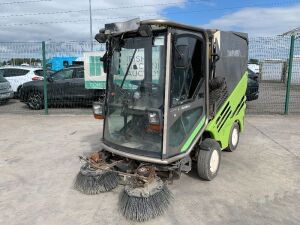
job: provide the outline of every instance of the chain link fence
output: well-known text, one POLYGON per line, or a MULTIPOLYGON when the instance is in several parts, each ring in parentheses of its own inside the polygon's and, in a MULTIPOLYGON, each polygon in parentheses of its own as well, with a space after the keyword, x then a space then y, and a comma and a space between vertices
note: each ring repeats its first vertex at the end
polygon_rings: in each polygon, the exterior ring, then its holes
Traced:
POLYGON ((300 40, 296 39, 294 47, 294 52, 292 56, 293 63, 291 73, 291 80, 289 84, 288 80, 291 44, 291 37, 287 36, 277 36, 275 37, 260 37, 250 38, 249 43, 249 60, 255 61, 257 64, 259 69, 258 73, 259 93, 258 99, 253 101, 249 101, 247 105, 247 113, 259 113, 270 114, 274 113, 278 114, 291 113, 300 113, 300 40), (288 88, 290 89, 290 94, 286 93, 288 88))
MULTIPOLYGON (((45 47, 46 67, 45 74, 47 78, 47 107, 44 105, 43 73, 42 42, 0 42, 0 75, 3 75, 10 83, 14 93, 14 98, 4 102, 0 102, 0 113, 17 113, 40 114, 44 114, 43 109, 48 108, 49 114, 91 114, 91 105, 93 101, 99 99, 102 93, 97 90, 91 90, 85 89, 84 77, 83 56, 85 52, 91 52, 91 46, 90 42, 80 41, 70 41, 66 42, 46 42, 45 47), (35 99, 36 105, 25 104, 29 98, 35 99)), ((105 46, 95 42, 93 45, 93 52, 105 51, 105 46)))
MULTIPOLYGON (((258 98, 247 103, 247 113, 264 114, 285 114, 288 100, 288 113, 300 113, 300 40, 296 38, 294 47, 293 62, 290 83, 288 82, 289 66, 291 43, 291 37, 275 36, 277 37, 257 37, 249 39, 249 67, 258 76, 253 79, 259 83, 258 94, 258 98), (291 90, 287 98, 287 89, 291 90)), ((48 81, 49 114, 91 114, 91 103, 103 94, 96 90, 84 88, 83 69, 83 52, 91 52, 91 46, 89 42, 71 41, 65 42, 46 42, 45 48, 45 52, 47 68, 45 71, 47 77, 51 77, 52 74, 61 69, 72 66, 78 68, 69 72, 64 72, 59 76, 77 78, 75 84, 71 82, 55 81, 61 87, 53 89, 48 81)), ((39 110, 32 110, 28 105, 23 102, 19 92, 21 86, 28 81, 43 83, 42 42, 0 42, 0 74, 5 70, 7 74, 2 74, 10 82, 16 97, 3 104, 0 105, 0 113, 15 113, 44 114, 43 105, 40 105, 39 110), (25 79, 24 77, 26 72, 31 73, 25 79)), ((105 51, 105 46, 95 42, 93 52, 105 51)), ((30 97, 37 97, 37 101, 43 97, 43 91, 39 92, 40 96, 36 96, 37 90, 33 90, 30 97)), ((257 88, 250 85, 248 86, 249 92, 256 92, 257 88)))

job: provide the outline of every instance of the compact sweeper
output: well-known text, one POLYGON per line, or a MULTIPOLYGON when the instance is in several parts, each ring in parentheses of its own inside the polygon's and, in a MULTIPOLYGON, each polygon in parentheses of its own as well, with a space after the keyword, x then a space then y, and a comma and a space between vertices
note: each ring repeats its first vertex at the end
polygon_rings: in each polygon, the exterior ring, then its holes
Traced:
POLYGON ((127 22, 106 24, 95 37, 98 42, 106 44, 106 52, 102 58, 104 72, 107 74, 105 99, 93 105, 95 118, 103 119, 103 135, 101 143, 101 150, 88 157, 80 157, 84 162, 75 180, 75 188, 84 194, 96 194, 109 191, 121 184, 125 186, 119 198, 119 211, 128 219, 136 221, 145 221, 163 214, 168 208, 173 198, 167 186, 175 178, 179 178, 182 172, 187 173, 195 169, 201 179, 210 180, 215 178, 219 169, 222 150, 233 151, 237 148, 240 132, 244 131, 244 120, 246 105, 248 46, 247 33, 227 32, 190 26, 163 20, 148 20, 142 21, 135 19, 127 22))

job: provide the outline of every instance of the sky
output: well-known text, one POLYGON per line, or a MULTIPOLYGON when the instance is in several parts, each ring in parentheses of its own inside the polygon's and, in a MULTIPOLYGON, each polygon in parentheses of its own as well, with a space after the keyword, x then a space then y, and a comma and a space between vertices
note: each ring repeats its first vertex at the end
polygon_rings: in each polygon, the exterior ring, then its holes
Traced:
MULTIPOLYGON (((164 1, 158 0, 130 0, 126 1, 116 0, 91 0, 92 4, 93 32, 93 36, 107 23, 118 21, 123 21, 138 17, 145 19, 163 18, 200 27, 239 31, 248 33, 250 37, 267 36, 273 36, 278 35, 295 28, 300 27, 300 0, 296 1, 288 0, 225 0, 168 0, 164 1)), ((89 0, 0 0, 0 41, 4 42, 9 41, 34 41, 51 40, 55 41, 76 40, 84 41, 89 40, 89 0)))

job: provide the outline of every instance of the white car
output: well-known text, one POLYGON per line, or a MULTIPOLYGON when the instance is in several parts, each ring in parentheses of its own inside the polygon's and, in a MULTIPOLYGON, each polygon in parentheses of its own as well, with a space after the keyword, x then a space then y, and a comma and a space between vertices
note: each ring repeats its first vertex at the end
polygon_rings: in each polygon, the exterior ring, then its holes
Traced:
POLYGON ((260 70, 260 68, 258 64, 248 63, 248 69, 249 69, 254 72, 254 73, 259 74, 260 70))
POLYGON ((43 69, 41 68, 32 67, 16 66, 3 66, 5 67, 0 67, 0 76, 2 76, 8 80, 15 94, 17 94, 19 91, 22 85, 23 84, 30 81, 39 80, 43 80, 42 73, 43 75, 43 69))

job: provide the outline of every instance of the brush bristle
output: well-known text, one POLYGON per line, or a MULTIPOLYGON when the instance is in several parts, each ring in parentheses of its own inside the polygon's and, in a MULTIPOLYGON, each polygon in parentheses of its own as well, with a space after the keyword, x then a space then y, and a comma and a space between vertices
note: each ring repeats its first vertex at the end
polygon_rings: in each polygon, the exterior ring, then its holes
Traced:
POLYGON ((78 173, 74 183, 74 188, 79 191, 85 194, 89 195, 93 195, 109 191, 117 187, 118 183, 118 175, 115 173, 110 171, 99 175, 88 174, 83 174, 80 172, 78 173))
POLYGON ((165 184, 162 189, 154 194, 147 197, 141 197, 129 196, 125 190, 121 193, 119 205, 120 205, 120 211, 127 219, 140 222, 146 221, 152 219, 165 213, 169 206, 171 201, 173 198, 171 193, 165 184))

